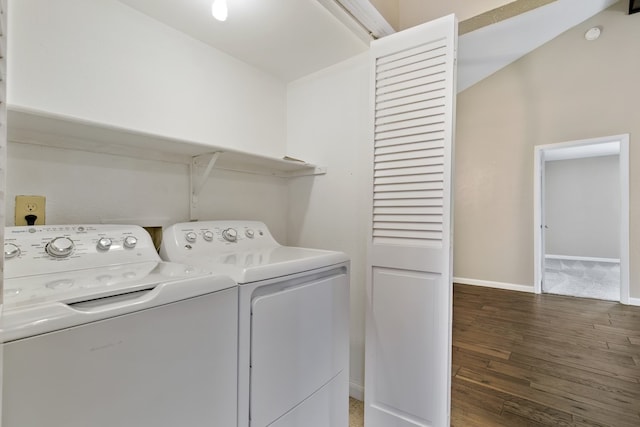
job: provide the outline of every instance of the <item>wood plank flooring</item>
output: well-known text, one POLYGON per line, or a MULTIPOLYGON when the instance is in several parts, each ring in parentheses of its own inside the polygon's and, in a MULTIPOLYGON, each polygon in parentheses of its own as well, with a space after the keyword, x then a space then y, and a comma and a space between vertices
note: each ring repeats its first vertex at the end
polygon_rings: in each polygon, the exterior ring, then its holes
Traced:
POLYGON ((452 371, 452 426, 468 427, 479 426, 583 426, 640 427, 640 308, 611 302, 550 295, 541 295, 456 284, 454 288, 452 371))

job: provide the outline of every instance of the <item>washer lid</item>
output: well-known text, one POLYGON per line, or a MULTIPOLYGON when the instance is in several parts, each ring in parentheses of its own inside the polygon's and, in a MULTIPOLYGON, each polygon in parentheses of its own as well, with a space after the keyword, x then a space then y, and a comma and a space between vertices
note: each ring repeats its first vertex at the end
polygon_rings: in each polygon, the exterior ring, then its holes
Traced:
POLYGON ((211 271, 215 273, 229 276, 239 284, 243 284, 275 278, 312 270, 336 264, 347 262, 349 259, 347 255, 341 252, 285 246, 276 246, 257 250, 230 252, 224 252, 202 256, 185 258, 183 261, 211 271))
MULTIPOLYGON (((209 274, 197 267, 174 263, 149 261, 138 263, 123 264, 105 267, 30 276, 4 280, 4 310, 20 309, 27 306, 55 302, 69 304, 152 288, 162 283, 185 279, 209 274)), ((233 286, 232 281, 220 281, 220 289, 233 286)))
POLYGON ((228 277, 207 273, 198 268, 169 262, 143 262, 136 263, 10 279, 5 281, 3 314, 0 323, 0 342, 6 342, 130 313, 203 295, 229 288, 237 288, 236 283, 228 277))

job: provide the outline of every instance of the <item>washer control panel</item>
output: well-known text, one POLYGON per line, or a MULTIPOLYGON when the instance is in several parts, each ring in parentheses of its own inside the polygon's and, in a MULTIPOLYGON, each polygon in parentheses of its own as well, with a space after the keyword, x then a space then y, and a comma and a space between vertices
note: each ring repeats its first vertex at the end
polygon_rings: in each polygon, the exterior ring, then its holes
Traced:
POLYGON ((4 257, 5 261, 5 277, 10 278, 78 269, 92 268, 125 263, 160 260, 149 234, 140 226, 120 225, 47 225, 35 226, 5 227, 4 257))
POLYGON ((279 246, 264 223, 257 221, 230 221, 203 221, 180 223, 167 227, 163 231, 163 239, 160 251, 161 256, 165 259, 175 259, 180 255, 201 255, 216 254, 221 252, 251 250, 279 246))

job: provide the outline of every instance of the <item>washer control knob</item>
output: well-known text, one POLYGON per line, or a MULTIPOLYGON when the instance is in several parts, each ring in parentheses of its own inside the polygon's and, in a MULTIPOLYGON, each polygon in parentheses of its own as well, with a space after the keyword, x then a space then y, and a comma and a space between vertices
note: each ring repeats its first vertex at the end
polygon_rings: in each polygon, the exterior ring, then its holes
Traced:
POLYGON ((254 238, 254 231, 251 229, 246 229, 245 234, 248 238, 254 238))
POLYGON ((124 238, 123 243, 124 247, 130 249, 134 248, 137 244, 138 240, 135 236, 128 236, 124 238))
POLYGON ((20 248, 16 245, 12 243, 5 243, 4 246, 4 258, 7 259, 11 259, 17 257, 21 252, 20 248))
POLYGON ((187 232, 185 235, 185 240, 186 238, 187 242, 193 243, 197 240, 197 236, 195 232, 187 232))
POLYGON ((203 233, 203 237, 205 241, 212 241, 214 237, 214 233, 211 231, 208 230, 203 233))
POLYGON ((236 242, 238 237, 237 232, 236 230, 232 228, 228 228, 222 232, 222 235, 225 240, 231 242, 236 242))
POLYGON ((105 251, 109 250, 112 244, 112 239, 108 238, 102 238, 98 240, 97 245, 97 249, 105 251))
POLYGON ((53 257, 60 258, 68 257, 73 251, 74 247, 74 243, 70 238, 64 237, 57 237, 52 240, 47 244, 45 249, 48 254, 53 257))

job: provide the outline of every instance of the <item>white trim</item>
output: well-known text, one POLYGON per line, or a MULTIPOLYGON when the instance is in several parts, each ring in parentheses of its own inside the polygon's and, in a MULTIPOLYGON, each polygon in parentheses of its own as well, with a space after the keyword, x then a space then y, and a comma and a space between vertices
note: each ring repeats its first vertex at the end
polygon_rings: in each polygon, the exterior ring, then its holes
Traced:
POLYGON ((349 396, 355 399, 362 401, 364 401, 364 386, 360 384, 352 382, 350 382, 349 385, 349 396))
POLYGON ((561 149, 566 152, 570 147, 582 147, 595 144, 618 142, 620 147, 619 153, 621 201, 620 236, 620 302, 624 304, 630 304, 629 289, 630 278, 629 273, 630 256, 629 251, 629 133, 611 136, 550 144, 536 146, 534 160, 534 285, 535 293, 542 293, 542 287, 544 250, 543 237, 543 196, 544 190, 543 186, 545 155, 552 150, 561 149))
POLYGON ((603 263, 613 263, 617 264, 620 263, 620 259, 609 258, 589 257, 577 256, 561 255, 545 254, 545 259, 558 259, 574 261, 600 262, 603 263))
POLYGON ((543 266, 544 243, 543 239, 545 234, 542 231, 543 218, 542 195, 544 191, 542 187, 542 182, 545 175, 544 170, 545 166, 544 157, 545 153, 541 147, 536 146, 534 150, 534 231, 534 292, 539 295, 542 291, 543 266))
POLYGON ((640 298, 631 298, 630 296, 628 304, 631 305, 636 306, 640 306, 640 298))
POLYGON ((390 25, 384 17, 369 1, 363 2, 359 0, 317 0, 323 6, 364 42, 368 44, 373 38, 380 38, 395 33, 395 29, 390 25))
POLYGON ((515 284, 483 280, 474 279, 468 278, 454 277, 453 280, 454 283, 469 285, 480 286, 501 289, 517 291, 521 292, 534 293, 534 287, 530 285, 515 284))
POLYGON ((621 213, 620 224, 620 256, 621 260, 620 265, 620 279, 621 283, 620 294, 620 302, 624 304, 630 304, 630 233, 629 202, 630 195, 629 146, 629 134, 624 135, 620 135, 620 176, 621 202, 620 209, 621 213))

